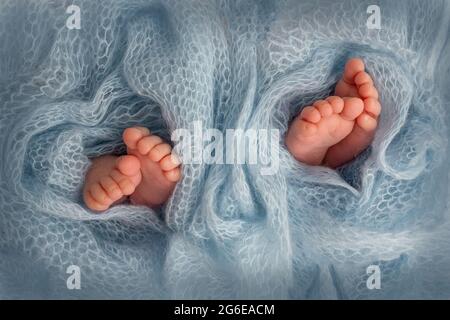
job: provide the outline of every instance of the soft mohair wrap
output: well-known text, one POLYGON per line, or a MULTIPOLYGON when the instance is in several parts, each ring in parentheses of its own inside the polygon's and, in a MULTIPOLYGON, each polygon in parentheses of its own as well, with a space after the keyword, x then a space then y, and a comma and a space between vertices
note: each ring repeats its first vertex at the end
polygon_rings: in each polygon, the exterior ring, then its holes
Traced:
POLYGON ((450 244, 448 131, 450 104, 450 1, 378 1, 124 0, 1 0, 0 5, 0 293, 0 298, 359 298, 448 298, 450 294, 450 244), (85 208, 81 195, 85 174, 92 158, 104 154, 123 154, 122 131, 139 124, 168 139, 176 128, 188 128, 196 121, 201 121, 205 129, 279 129, 280 168, 274 175, 261 175, 259 165, 228 165, 184 164, 182 179, 164 207, 157 211, 124 203, 97 215, 85 208), (306 105, 331 94, 348 57, 362 57, 378 88, 383 109, 376 136, 371 146, 354 161, 338 170, 307 166, 293 160, 282 140, 291 119, 306 105), (67 288, 72 266, 79 266, 81 289, 67 288), (380 29, 370 27, 372 11, 367 9, 374 1, 380 10, 380 29), (368 289, 367 280, 377 267, 381 275, 381 289, 368 289), (80 7, 80 29, 69 28, 74 10, 66 10, 71 4, 80 7))

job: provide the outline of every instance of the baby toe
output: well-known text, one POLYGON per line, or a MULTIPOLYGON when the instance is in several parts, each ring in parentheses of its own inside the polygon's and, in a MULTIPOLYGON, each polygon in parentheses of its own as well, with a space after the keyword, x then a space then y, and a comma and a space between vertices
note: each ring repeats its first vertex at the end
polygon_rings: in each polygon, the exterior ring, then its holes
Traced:
POLYGON ((322 117, 330 117, 333 113, 333 108, 328 101, 322 100, 316 101, 313 105, 320 113, 322 117))
POLYGON ((340 115, 345 119, 348 120, 354 120, 362 113, 364 108, 364 104, 362 100, 358 98, 352 98, 345 98, 344 101, 344 107, 340 115))
POLYGON ((96 201, 93 197, 91 192, 90 191, 86 191, 84 194, 83 199, 84 197, 84 202, 88 208, 94 211, 103 211, 107 209, 108 209, 109 206, 107 205, 101 204, 96 201))
POLYGON ((140 162, 138 158, 132 155, 126 155, 119 157, 116 161, 116 165, 118 170, 123 174, 127 176, 131 176, 135 175, 139 172, 140 168, 140 162))
POLYGON ((147 155, 150 151, 152 149, 157 145, 163 142, 163 141, 160 137, 155 135, 150 135, 152 136, 147 136, 141 139, 137 144, 137 148, 140 154, 145 155, 147 155))
POLYGON ((170 145, 166 143, 162 143, 157 145, 151 150, 150 151, 148 155, 151 160, 155 162, 159 162, 163 157, 171 153, 172 149, 170 145))
POLYGON ((349 59, 345 66, 343 78, 346 83, 351 84, 355 84, 354 79, 355 81, 355 76, 360 72, 364 71, 365 68, 364 63, 360 58, 352 58, 350 59, 349 59))
POLYGON ((181 176, 181 170, 178 166, 177 168, 168 171, 164 171, 163 174, 165 175, 166 179, 172 182, 176 182, 180 180, 181 176))
POLYGON ((101 206, 108 206, 112 203, 112 199, 109 197, 107 193, 99 183, 94 183, 90 188, 89 192, 92 197, 92 199, 96 202, 101 206))
POLYGON ((331 96, 326 99, 331 105, 334 113, 341 113, 344 107, 344 101, 341 97, 335 96, 331 96))
POLYGON ((102 187, 113 201, 116 201, 120 199, 123 195, 121 190, 117 183, 110 177, 106 176, 107 177, 103 177, 100 181, 100 183, 102 187))
POLYGON ((171 153, 163 158, 160 162, 160 166, 163 171, 169 171, 174 169, 180 165, 181 163, 179 159, 175 154, 171 153))
POLYGON ((303 119, 312 123, 318 123, 321 119, 321 115, 319 111, 314 107, 310 106, 306 106, 302 111, 300 115, 301 119, 303 119))
POLYGON ((123 140, 127 147, 131 149, 135 149, 137 146, 138 141, 142 139, 145 136, 149 136, 150 132, 147 128, 141 127, 131 127, 133 128, 128 128, 124 131, 123 136, 123 140))
POLYGON ((116 169, 111 172, 111 178, 117 183, 123 194, 124 195, 131 195, 134 191, 137 185, 137 183, 133 182, 131 178, 129 177, 124 175, 118 170, 116 169))
POLYGON ((359 127, 368 132, 374 131, 376 129, 377 125, 377 120, 372 117, 366 113, 362 113, 356 120, 359 127))
POLYGON ((361 98, 365 99, 367 98, 371 98, 378 99, 379 97, 378 92, 373 84, 374 83, 366 83, 359 86, 358 91, 359 94, 361 98))
POLYGON ((365 99, 364 100, 364 111, 376 119, 380 115, 381 111, 381 105, 378 99, 372 98, 367 98, 365 99))
POLYGON ((367 72, 364 71, 357 73, 354 79, 355 83, 358 87, 364 84, 373 84, 373 81, 371 77, 367 72))

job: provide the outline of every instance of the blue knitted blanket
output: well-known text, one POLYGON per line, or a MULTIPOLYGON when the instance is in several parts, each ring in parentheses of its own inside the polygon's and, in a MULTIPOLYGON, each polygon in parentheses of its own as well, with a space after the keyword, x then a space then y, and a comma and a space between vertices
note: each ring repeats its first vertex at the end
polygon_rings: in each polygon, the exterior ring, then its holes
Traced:
POLYGON ((44 0, 40 1, 6 0, 0 1, 0 270, 0 298, 430 298, 450 297, 450 238, 448 136, 450 89, 450 3, 446 1, 378 1, 134 0, 44 0), (188 128, 196 121, 217 130, 262 128, 279 130, 279 169, 272 175, 261 175, 259 164, 216 165, 197 163, 183 165, 183 177, 166 205, 157 211, 124 203, 96 215, 85 207, 81 198, 84 176, 93 156, 124 153, 121 134, 125 128, 136 125, 145 126, 167 139, 176 128, 188 128), (380 93, 383 110, 373 145, 354 161, 338 170, 307 166, 293 160, 282 142, 290 119, 305 105, 331 94, 348 57, 362 57, 380 93))

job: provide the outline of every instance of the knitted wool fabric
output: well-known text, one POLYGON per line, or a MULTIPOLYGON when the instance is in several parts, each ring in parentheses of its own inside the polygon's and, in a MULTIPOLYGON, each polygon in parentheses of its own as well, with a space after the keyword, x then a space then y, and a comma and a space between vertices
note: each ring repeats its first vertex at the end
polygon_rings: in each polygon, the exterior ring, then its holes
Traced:
POLYGON ((450 3, 446 1, 377 1, 381 15, 381 30, 367 27, 369 1, 133 0, 95 0, 53 1, 4 0, 0 2, 0 274, 0 298, 405 298, 450 297, 450 238, 448 136, 450 89, 450 3), (206 128, 280 129, 280 167, 274 175, 260 175, 260 165, 229 165, 183 164, 183 176, 170 199, 160 211, 124 204, 112 207, 103 214, 94 214, 84 206, 81 196, 85 173, 93 156, 124 153, 121 134, 126 127, 141 125, 168 139, 176 128, 188 128, 197 120, 206 128), (337 171, 321 167, 310 167, 294 161, 282 141, 290 120, 306 105, 331 94, 349 57, 362 57, 379 91, 383 108, 376 137, 370 148, 354 161, 337 171), (381 270, 382 290, 367 289, 367 267, 377 265, 381 270), (80 266, 81 290, 67 290, 68 266, 80 266), (69 4, 80 7, 80 29, 67 28, 69 4))

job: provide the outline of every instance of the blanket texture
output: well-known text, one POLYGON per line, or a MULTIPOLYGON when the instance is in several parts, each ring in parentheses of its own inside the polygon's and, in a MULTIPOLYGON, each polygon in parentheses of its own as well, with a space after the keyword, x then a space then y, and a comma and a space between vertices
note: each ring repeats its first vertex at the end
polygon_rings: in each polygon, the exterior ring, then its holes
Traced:
POLYGON ((450 297, 450 240, 448 130, 450 104, 450 1, 378 1, 126 0, 40 0, 1 0, 0 11, 0 298, 435 298, 450 297), (124 203, 101 214, 94 214, 84 206, 81 197, 84 176, 93 156, 124 153, 121 132, 132 125, 146 126, 167 139, 176 128, 189 128, 194 121, 202 121, 204 128, 280 129, 280 168, 274 175, 262 176, 258 166, 189 164, 183 166, 183 177, 166 206, 157 211, 124 203), (291 158, 282 141, 290 120, 305 106, 332 93, 347 58, 355 56, 362 57, 380 93, 383 109, 377 134, 371 147, 350 164, 338 170, 302 165, 291 158), (381 29, 368 28, 368 7, 375 3, 380 9, 381 29), (368 289, 369 266, 377 266, 381 273, 381 289, 368 289), (66 282, 71 275, 70 266, 79 266, 81 288, 70 290, 66 282), (80 7, 80 29, 68 28, 72 17, 69 5, 80 7))

